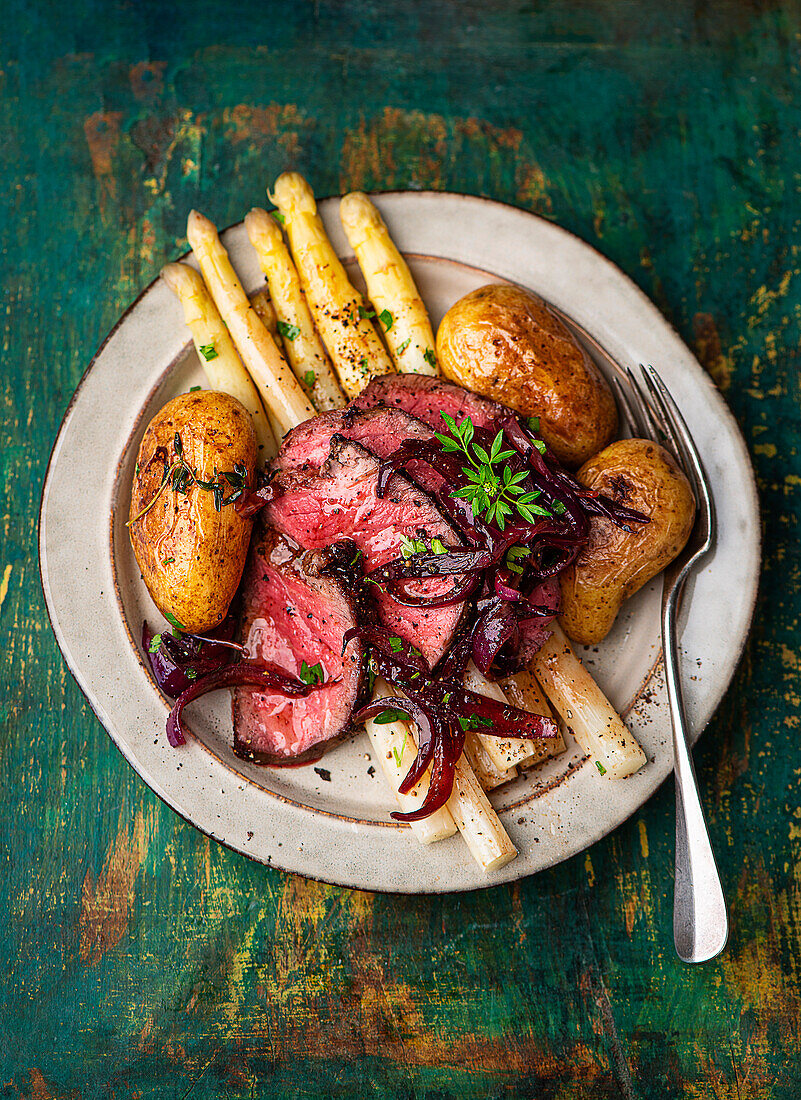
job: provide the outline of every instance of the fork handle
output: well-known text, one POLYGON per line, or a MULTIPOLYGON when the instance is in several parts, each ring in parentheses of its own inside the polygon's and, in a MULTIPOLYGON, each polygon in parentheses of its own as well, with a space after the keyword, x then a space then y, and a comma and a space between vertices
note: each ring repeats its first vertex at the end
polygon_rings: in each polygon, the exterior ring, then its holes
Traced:
POLYGON ((676 792, 676 838, 674 904, 674 940, 677 953, 684 962, 701 962, 711 959, 723 950, 728 936, 728 918, 722 886, 710 840, 700 797, 688 740, 679 667, 677 628, 679 599, 683 585, 676 585, 665 597, 662 614, 662 630, 667 689, 672 719, 676 792))

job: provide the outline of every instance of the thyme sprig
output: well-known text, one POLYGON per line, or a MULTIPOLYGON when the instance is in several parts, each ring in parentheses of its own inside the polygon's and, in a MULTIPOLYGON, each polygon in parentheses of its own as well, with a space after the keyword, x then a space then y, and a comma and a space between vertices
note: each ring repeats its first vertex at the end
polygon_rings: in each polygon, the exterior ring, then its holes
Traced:
POLYGON ((157 490, 148 504, 134 517, 127 522, 126 526, 130 527, 144 516, 153 507, 168 485, 175 492, 186 495, 193 486, 213 494, 214 508, 218 511, 239 499, 247 490, 248 473, 246 467, 240 463, 234 463, 234 470, 215 473, 213 480, 204 480, 199 477, 196 469, 190 467, 184 456, 183 444, 180 434, 175 432, 173 446, 175 457, 173 462, 169 464, 166 450, 162 447, 158 448, 151 461, 160 459, 164 467, 162 478, 157 490), (231 487, 232 491, 226 497, 226 487, 231 487))
POLYGON ((451 434, 434 433, 445 452, 462 454, 469 464, 461 470, 470 483, 450 494, 455 498, 465 499, 470 503, 474 516, 481 514, 487 522, 494 522, 502 532, 508 519, 516 511, 525 521, 534 522, 536 516, 551 516, 551 512, 535 502, 540 495, 540 491, 524 487, 529 473, 525 470, 515 472, 504 462, 515 455, 515 450, 504 449, 504 432, 499 429, 488 450, 474 439, 475 428, 470 418, 465 418, 459 426, 448 413, 440 412, 451 434))

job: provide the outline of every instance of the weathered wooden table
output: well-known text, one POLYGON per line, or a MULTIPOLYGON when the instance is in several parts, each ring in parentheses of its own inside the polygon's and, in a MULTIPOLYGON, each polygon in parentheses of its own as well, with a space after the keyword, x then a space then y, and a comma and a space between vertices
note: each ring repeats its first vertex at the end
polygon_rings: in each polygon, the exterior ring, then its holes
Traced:
POLYGON ((801 964, 801 754, 799 750, 799 365, 801 210, 801 7, 781 0, 761 11, 742 0, 709 5, 611 0, 568 3, 335 0, 253 3, 6 0, 1 49, 3 366, 2 435, 3 546, 0 576, 3 669, 0 1096, 12 1098, 394 1097, 398 1098, 799 1097, 799 979, 801 964), (745 433, 758 470, 764 512, 765 571, 753 634, 732 688, 695 754, 731 908, 733 933, 723 957, 692 969, 675 959, 671 939, 673 793, 669 785, 623 828, 579 858, 515 886, 456 897, 399 899, 333 888, 266 869, 211 843, 162 805, 126 765, 72 683, 49 629, 37 577, 35 524, 43 473, 60 418, 94 349, 121 311, 167 259, 184 249, 185 212, 196 204, 222 225, 238 220, 286 166, 303 170, 321 195, 351 188, 442 188, 489 195, 533 210, 572 229, 619 263, 662 308, 721 386, 745 433))

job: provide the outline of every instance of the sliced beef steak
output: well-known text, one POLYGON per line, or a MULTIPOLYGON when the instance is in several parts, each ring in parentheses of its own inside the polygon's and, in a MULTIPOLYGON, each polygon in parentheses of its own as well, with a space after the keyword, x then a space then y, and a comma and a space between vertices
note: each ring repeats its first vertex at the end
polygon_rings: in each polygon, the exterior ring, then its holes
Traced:
POLYGON ((300 762, 319 756, 323 748, 347 732, 349 720, 358 699, 363 673, 363 645, 357 640, 350 643, 342 657, 342 637, 355 623, 354 605, 340 583, 320 571, 319 555, 307 554, 300 547, 268 527, 254 535, 242 587, 241 637, 251 655, 297 676, 303 661, 311 668, 322 665, 324 686, 299 699, 240 688, 234 693, 234 751, 242 758, 265 764, 300 762))
MULTIPOLYGON (((393 475, 382 498, 376 492, 380 467, 379 460, 360 445, 335 434, 331 440, 329 457, 319 470, 303 469, 278 472, 274 481, 279 495, 265 509, 268 522, 302 546, 311 549, 324 548, 343 540, 351 540, 362 553, 365 574, 400 556, 404 538, 430 540, 438 537, 446 547, 462 546, 461 539, 424 492, 405 477, 393 475)), ((402 605, 377 586, 373 590, 381 621, 401 638, 419 648, 430 665, 434 665, 450 643, 463 611, 463 603, 440 607, 411 607, 402 605)), ((410 582, 406 591, 415 596, 443 596, 453 589, 451 578, 432 578, 410 582)))
POLYGON ((364 411, 351 406, 346 409, 324 413, 292 429, 285 437, 273 464, 274 468, 284 470, 319 468, 328 459, 332 438, 336 434, 360 444, 379 458, 384 458, 391 454, 406 440, 418 438, 427 440, 433 437, 431 429, 418 419, 398 409, 379 406, 364 411))
POLYGON ((405 375, 392 374, 373 379, 352 403, 352 407, 365 409, 381 405, 402 410, 439 431, 443 428, 441 412, 446 412, 459 422, 467 415, 477 427, 492 428, 497 417, 507 412, 504 407, 470 392, 455 384, 438 377, 409 374, 405 375))

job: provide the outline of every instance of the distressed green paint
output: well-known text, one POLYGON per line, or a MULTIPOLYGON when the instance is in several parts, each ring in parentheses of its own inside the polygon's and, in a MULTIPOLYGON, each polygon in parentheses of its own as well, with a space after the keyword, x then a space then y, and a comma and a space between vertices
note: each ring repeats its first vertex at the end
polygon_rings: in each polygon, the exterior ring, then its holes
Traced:
POLYGON ((130 4, 10 0, 6 5, 0 67, 2 370, 0 619, 2 675, 0 942, 0 1096, 38 1098, 394 1097, 406 1098, 763 1097, 790 1100, 801 1092, 798 983, 801 960, 801 839, 799 725, 799 397, 801 104, 798 5, 657 3, 373 2, 369 0, 217 4, 204 0, 130 4), (732 912, 733 937, 723 958, 693 970, 676 962, 671 947, 672 790, 665 788, 635 818, 585 855, 518 885, 460 897, 398 899, 336 889, 263 868, 211 843, 162 806, 119 757, 66 672, 47 624, 35 563, 36 510, 48 452, 67 402, 97 343, 131 299, 184 244, 185 212, 197 205, 222 225, 239 219, 286 166, 306 172, 321 195, 350 187, 433 187, 481 193, 535 210, 581 234, 623 267, 660 306, 722 385, 754 454, 764 505, 765 571, 753 634, 731 690, 695 755, 732 912))

